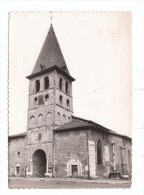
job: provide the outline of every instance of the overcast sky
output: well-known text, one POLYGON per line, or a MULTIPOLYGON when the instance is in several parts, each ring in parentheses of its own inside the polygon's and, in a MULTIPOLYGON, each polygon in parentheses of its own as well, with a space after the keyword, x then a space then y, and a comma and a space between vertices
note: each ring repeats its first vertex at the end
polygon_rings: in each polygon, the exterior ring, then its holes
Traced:
MULTIPOLYGON (((131 63, 131 16, 130 12, 53 12, 53 26, 68 68, 70 73, 76 80, 73 84, 73 101, 74 115, 80 117, 91 120, 119 133, 131 136, 131 63)), ((9 133, 12 134, 26 132, 27 128, 28 93, 29 80, 26 79, 26 76, 30 75, 32 71, 44 41, 50 27, 50 12, 19 12, 10 14, 9 37, 9 133)))

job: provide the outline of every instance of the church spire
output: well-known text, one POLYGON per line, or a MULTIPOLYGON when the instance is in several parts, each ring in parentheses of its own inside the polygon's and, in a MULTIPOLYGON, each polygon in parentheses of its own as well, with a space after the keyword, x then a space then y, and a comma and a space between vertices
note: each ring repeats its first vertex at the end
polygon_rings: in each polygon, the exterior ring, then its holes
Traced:
POLYGON ((52 23, 51 24, 50 28, 43 45, 37 60, 33 70, 30 76, 27 77, 28 79, 43 73, 55 68, 59 70, 59 71, 67 76, 72 80, 74 80, 74 78, 70 76, 70 74, 69 72, 65 61, 61 50, 56 36, 54 31, 52 23))

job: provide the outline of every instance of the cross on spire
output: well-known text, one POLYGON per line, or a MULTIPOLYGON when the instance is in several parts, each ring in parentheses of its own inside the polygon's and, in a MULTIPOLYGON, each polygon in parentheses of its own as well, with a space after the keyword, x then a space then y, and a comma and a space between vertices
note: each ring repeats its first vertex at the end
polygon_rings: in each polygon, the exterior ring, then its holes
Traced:
POLYGON ((52 26, 52 22, 53 16, 52 15, 52 11, 50 11, 51 17, 50 18, 50 22, 52 26))

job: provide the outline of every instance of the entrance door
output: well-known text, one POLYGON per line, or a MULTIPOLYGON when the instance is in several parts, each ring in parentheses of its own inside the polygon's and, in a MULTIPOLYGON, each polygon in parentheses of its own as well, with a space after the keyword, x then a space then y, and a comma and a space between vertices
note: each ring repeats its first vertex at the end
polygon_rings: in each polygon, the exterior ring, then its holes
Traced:
POLYGON ((20 174, 20 166, 16 166, 16 176, 19 176, 20 174))
POLYGON ((72 165, 72 177, 78 177, 78 166, 76 165, 72 165))
POLYGON ((46 171, 46 155, 44 151, 39 149, 40 150, 36 150, 33 155, 33 175, 39 177, 43 177, 45 175, 46 171))

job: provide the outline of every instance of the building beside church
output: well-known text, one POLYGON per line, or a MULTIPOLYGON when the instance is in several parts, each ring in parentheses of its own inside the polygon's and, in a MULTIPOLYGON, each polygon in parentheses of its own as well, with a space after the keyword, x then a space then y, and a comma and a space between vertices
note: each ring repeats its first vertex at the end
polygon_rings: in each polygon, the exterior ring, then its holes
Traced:
POLYGON ((27 132, 25 133, 9 136, 9 176, 57 177, 79 177, 83 178, 112 177, 110 176, 117 177, 127 175, 131 178, 131 138, 127 136, 121 135, 102 126, 92 121, 73 116, 72 82, 76 80, 70 75, 58 42, 52 24, 51 26, 32 72, 27 78, 29 81, 29 94, 28 117, 27 132))

